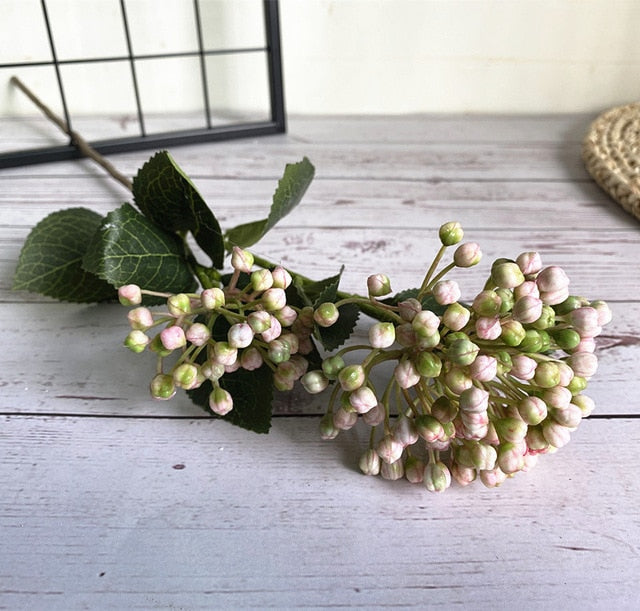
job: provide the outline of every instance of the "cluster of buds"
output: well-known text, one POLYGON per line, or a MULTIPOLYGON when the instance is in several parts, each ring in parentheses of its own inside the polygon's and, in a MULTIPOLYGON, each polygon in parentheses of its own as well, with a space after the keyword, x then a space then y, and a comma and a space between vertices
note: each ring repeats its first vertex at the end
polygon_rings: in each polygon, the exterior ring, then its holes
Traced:
POLYGON ((423 483, 429 491, 441 492, 450 486, 452 479, 465 486, 478 478, 488 487, 500 485, 506 478, 532 467, 540 454, 550 453, 565 445, 583 417, 592 412, 594 403, 583 391, 597 367, 594 339, 612 318, 607 303, 570 295, 567 274, 557 266, 544 267, 538 252, 521 253, 515 260, 499 259, 494 262, 484 288, 468 303, 463 303, 457 281, 443 279, 451 269, 475 266, 481 259, 481 251, 476 243, 461 243, 464 234, 459 223, 450 222, 440 228, 441 247, 415 296, 399 301, 379 299, 391 293, 391 283, 386 275, 377 274, 368 278, 368 312, 378 312, 378 321, 369 328, 368 345, 346 347, 323 361, 321 370, 308 371, 300 380, 309 392, 319 392, 334 384, 327 412, 321 421, 321 437, 330 439, 355 425, 359 418, 372 427, 369 446, 360 459, 361 471, 393 480, 404 477, 413 483, 423 483), (384 387, 376 388, 371 370, 390 362, 394 372, 384 387), (344 356, 359 349, 367 352, 360 362, 346 364, 344 356), (451 263, 436 271, 447 248, 456 245, 451 263))
POLYGON ((220 382, 224 374, 243 368, 251 371, 266 365, 272 369, 274 385, 278 390, 290 390, 308 368, 307 354, 313 349, 311 334, 314 328, 313 308, 295 308, 287 304, 286 290, 292 282, 291 274, 282 267, 254 269, 254 256, 245 250, 234 247, 231 258, 233 272, 227 286, 210 288, 191 294, 172 294, 147 291, 135 285, 122 286, 118 292, 120 303, 134 307, 128 314, 131 330, 123 344, 136 353, 149 350, 157 355, 157 371, 150 384, 151 395, 158 399, 171 399, 178 389, 189 390, 199 388, 206 380, 211 382, 212 390, 209 396, 209 407, 214 414, 225 415, 233 408, 233 398, 220 382), (153 310, 142 305, 143 295, 166 299, 166 308, 153 310), (241 289, 238 282, 243 276, 249 280, 241 289), (222 338, 219 329, 224 329, 222 338))

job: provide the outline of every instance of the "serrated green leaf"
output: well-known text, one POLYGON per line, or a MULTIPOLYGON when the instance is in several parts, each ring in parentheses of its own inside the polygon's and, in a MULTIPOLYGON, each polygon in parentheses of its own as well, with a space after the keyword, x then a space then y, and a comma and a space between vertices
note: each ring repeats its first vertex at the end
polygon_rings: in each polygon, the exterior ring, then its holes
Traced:
POLYGON ((222 232, 217 220, 191 181, 165 150, 156 154, 141 167, 133 181, 134 202, 143 214, 165 230, 171 232, 179 232, 190 231, 201 248, 211 259, 214 266, 219 269, 223 267, 224 247, 222 232))
MULTIPOLYGON (((221 387, 228 391, 233 399, 233 409, 221 418, 235 425, 257 433, 268 433, 271 425, 273 393, 273 373, 268 366, 264 365, 258 369, 251 371, 239 369, 231 373, 225 373, 219 381, 221 387)), ((213 388, 211 382, 207 381, 198 388, 187 392, 193 402, 209 413, 213 413, 209 408, 209 396, 213 388)))
POLYGON ((191 271, 182 253, 182 245, 177 236, 163 231, 129 204, 125 204, 106 216, 90 243, 83 261, 84 268, 117 287, 128 284, 137 284, 148 290, 176 293, 193 291, 197 286, 191 271))
POLYGON ((256 243, 274 226, 285 216, 298 205, 314 177, 315 169, 306 156, 299 162, 286 165, 283 175, 273 196, 272 204, 268 218, 243 224, 229 230, 225 233, 226 241, 231 245, 246 248, 256 243))
POLYGON ((20 254, 17 268, 14 278, 13 289, 32 291, 64 301, 86 303, 115 298, 116 294, 113 287, 82 267, 82 260, 93 236, 102 221, 102 216, 86 208, 70 208, 50 214, 36 225, 27 237, 20 254))

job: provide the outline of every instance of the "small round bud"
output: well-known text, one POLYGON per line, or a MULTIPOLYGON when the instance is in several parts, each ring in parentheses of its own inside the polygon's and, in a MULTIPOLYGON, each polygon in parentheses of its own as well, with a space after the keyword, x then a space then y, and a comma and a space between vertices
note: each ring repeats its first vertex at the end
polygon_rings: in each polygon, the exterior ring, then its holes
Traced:
POLYGON ((412 328, 418 337, 425 337, 430 336, 437 332, 440 324, 440 319, 436 314, 429 310, 422 310, 416 314, 411 322, 412 328))
POLYGON ((261 300, 263 307, 268 311, 273 311, 280 310, 287 305, 285 289, 275 288, 270 288, 263 293, 261 300))
POLYGON ((466 486, 476 480, 477 474, 476 470, 473 468, 461 465, 455 461, 450 468, 452 478, 461 486, 466 486))
POLYGON ((473 386, 461 392, 459 402, 460 408, 462 411, 470 413, 477 413, 486 412, 488 405, 489 393, 486 391, 475 386, 473 386))
POLYGON ((334 412, 333 417, 333 423, 336 428, 340 430, 348 430, 352 428, 357 422, 358 414, 354 411, 348 411, 341 407, 334 412))
POLYGON ((231 264, 234 270, 246 273, 250 273, 254 262, 254 257, 251 253, 236 246, 234 246, 232 250, 231 260, 231 264))
POLYGON ((216 386, 209 396, 209 406, 212 412, 218 415, 223 416, 230 412, 233 407, 233 399, 229 392, 218 386, 216 386))
POLYGON ((558 366, 555 361, 543 361, 538 364, 534 376, 534 380, 536 384, 542 388, 551 388, 559 385, 560 378, 560 374, 558 366))
POLYGON ((537 362, 533 359, 525 355, 519 354, 512 357, 512 366, 510 372, 511 375, 522 380, 529 380, 534 377, 537 365, 537 362))
POLYGON ((603 326, 607 325, 612 319, 613 315, 608 305, 605 301, 597 300, 590 303, 590 306, 596 310, 598 314, 598 325, 603 326))
POLYGON ((392 463, 388 463, 384 461, 381 462, 380 474, 383 479, 391 481, 394 481, 402 478, 404 474, 404 466, 403 461, 400 459, 392 463))
POLYGON ((524 296, 517 300, 514 305, 512 312, 513 319, 525 324, 535 322, 541 317, 543 309, 543 304, 541 299, 533 296, 524 296))
POLYGON ((262 333, 271 327, 272 321, 272 316, 266 311, 261 310, 259 311, 251 312, 247 317, 247 323, 251 329, 254 333, 258 334, 262 333))
POLYGON ((224 375, 225 371, 224 365, 220 363, 214 361, 208 360, 202 365, 201 370, 202 375, 207 379, 214 382, 220 379, 224 375))
POLYGON ((364 414, 374 408, 378 403, 375 393, 367 386, 363 386, 350 393, 349 398, 349 402, 356 412, 360 414, 364 414))
POLYGON ((195 346, 202 346, 206 344, 211 337, 211 333, 209 329, 205 324, 199 323, 192 323, 187 329, 185 333, 186 339, 195 346))
POLYGON ((315 322, 322 327, 330 327, 339 319, 339 311, 335 304, 331 302, 323 303, 315 309, 313 317, 315 322))
POLYGON ((249 371, 253 371, 260 368, 263 364, 264 360, 261 353, 255 346, 251 346, 243 351, 240 357, 240 366, 244 369, 249 371))
POLYGON ((334 425, 333 418, 333 414, 327 413, 321 418, 319 427, 321 439, 326 440, 330 440, 335 438, 339 434, 340 430, 334 425))
POLYGON ((542 422, 547 416, 547 406, 543 400, 535 396, 530 396, 523 399, 519 402, 517 407, 518 413, 524 422, 528 425, 536 425, 542 422))
POLYGON ((248 323, 237 323, 232 325, 227 333, 228 343, 232 348, 244 348, 249 346, 252 342, 254 337, 254 333, 251 327, 248 323))
POLYGON ((459 366, 467 366, 473 363, 477 356, 479 351, 479 347, 468 339, 455 339, 450 345, 446 353, 447 360, 459 366))
POLYGON ((516 473, 524 468, 524 456, 520 447, 516 444, 511 442, 501 443, 498 449, 497 464, 501 471, 507 474, 516 473))
POLYGON ((508 289, 514 288, 522 284, 525 280, 524 274, 515 262, 502 262, 492 267, 491 278, 497 287, 508 289))
POLYGON ((145 307, 138 307, 129 311, 127 315, 131 328, 135 330, 145 331, 153 326, 154 320, 151 311, 145 307))
POLYGON ((502 471, 497 465, 494 469, 488 470, 481 470, 479 473, 480 480, 485 487, 492 488, 498 487, 507 479, 507 474, 502 471))
POLYGON ((382 423, 386 416, 386 411, 383 405, 379 403, 373 408, 369 411, 363 414, 362 415, 362 420, 369 426, 374 427, 382 423))
POLYGON ((474 327, 477 335, 479 339, 488 340, 494 340, 500 337, 502 330, 502 326, 498 317, 485 317, 483 316, 476 319, 474 327))
POLYGON ((541 313, 539 318, 532 323, 533 328, 540 330, 550 330, 555 327, 556 321, 556 315, 555 310, 551 306, 547 304, 543 304, 541 313))
POLYGON ((542 432, 545 439, 550 445, 556 448, 561 448, 569 442, 571 432, 569 428, 562 425, 554 420, 548 419, 542 423, 542 432))
POLYGON ((142 331, 137 329, 133 329, 127 336, 124 341, 124 346, 131 350, 131 351, 135 353, 142 353, 152 340, 142 331))
POLYGON ((344 391, 351 391, 355 390, 363 385, 365 381, 365 372, 362 366, 357 364, 353 365, 349 365, 342 368, 338 373, 337 379, 344 391))
POLYGON ((545 305, 549 305, 551 306, 563 303, 569 296, 569 288, 563 288, 556 291, 541 291, 539 296, 545 305))
POLYGON ((280 322, 271 314, 269 318, 270 322, 269 326, 266 330, 262 331, 261 336, 264 341, 268 343, 276 339, 281 335, 282 329, 280 322))
POLYGON ((475 380, 484 382, 493 380, 497 374, 497 359, 494 357, 489 355, 479 354, 471 364, 469 367, 469 372, 472 378, 475 380))
POLYGON ((404 446, 391 435, 385 435, 376 446, 376 451, 379 457, 385 462, 389 464, 394 462, 400 459, 404 450, 404 446))
POLYGON ((542 261, 539 252, 523 252, 516 258, 516 262, 523 274, 527 275, 527 276, 538 273, 542 268, 542 261))
POLYGON ((323 360, 322 365, 322 370, 325 375, 329 380, 333 380, 337 379, 338 374, 345 366, 344 360, 338 355, 334 355, 323 360))
POLYGON ((289 272, 284 268, 280 266, 276 266, 271 273, 273 281, 273 287, 276 288, 287 289, 291 284, 292 278, 289 272))
POLYGON ((325 390, 329 383, 328 378, 320 371, 315 370, 307 373, 301 378, 301 382, 306 391, 310 394, 316 394, 325 390))
POLYGON ((221 341, 215 343, 213 350, 215 361, 225 366, 233 365, 237 359, 238 350, 227 343, 229 342, 221 341))
POLYGON ((583 417, 582 410, 576 405, 570 404, 564 409, 554 408, 551 413, 552 418, 560 424, 570 429, 574 429, 578 427, 583 417))
POLYGON ((381 297, 387 295, 392 292, 390 280, 385 274, 375 274, 369 276, 367 280, 367 287, 369 296, 374 297, 381 297))
POLYGON ((454 419, 458 412, 457 406, 446 395, 442 395, 434 401, 431 407, 431 415, 437 419, 440 422, 444 424, 450 423, 454 419))
POLYGON ((453 261, 457 267, 466 268, 474 266, 480 262, 482 255, 479 245, 477 243, 469 242, 470 243, 465 243, 459 246, 454 253, 453 261))
POLYGON ((445 375, 445 384, 454 394, 459 395, 465 390, 469 388, 473 385, 473 380, 463 368, 453 366, 445 375))
POLYGON ((526 331, 521 322, 512 319, 510 320, 506 320, 501 323, 501 334, 500 336, 503 342, 508 346, 512 347, 519 346, 526 336, 526 331))
POLYGON ((456 221, 444 223, 439 229, 439 236, 441 243, 445 246, 450 246, 459 243, 463 238, 464 234, 463 229, 460 223, 456 221))
POLYGON ((436 419, 433 415, 427 414, 419 414, 415 420, 415 426, 419 436, 429 443, 439 440, 445 436, 444 429, 442 423, 436 419))
POLYGON ((596 309, 591 307, 581 307, 570 312, 568 316, 570 323, 583 339, 587 337, 594 337, 600 334, 602 328, 598 322, 598 313, 596 309))
POLYGON ((160 334, 161 344, 168 350, 172 350, 180 348, 186 345, 186 336, 181 326, 173 325, 162 330, 160 334))
POLYGON ((289 360, 291 353, 289 344, 279 339, 271 341, 268 345, 268 357, 273 363, 278 364, 289 360))
POLYGON ((173 379, 176 386, 186 390, 192 389, 200 385, 201 381, 199 368, 195 365, 191 363, 182 363, 175 368, 173 372, 173 379))
POLYGON ((139 286, 134 284, 130 284, 122 286, 118 289, 118 299, 121 304, 126 306, 139 305, 142 300, 142 294, 141 290, 139 286))
POLYGON ((513 295, 516 300, 526 296, 531 296, 539 298, 540 292, 537 285, 535 281, 528 280, 524 282, 513 290, 513 295))
POLYGON ((566 289, 569 285, 569 279, 563 269, 558 266, 549 266, 542 270, 537 276, 536 281, 538 287, 541 292, 554 292, 566 289))
POLYGON ((417 314, 422 311, 422 305, 417 299, 413 298, 409 298, 398 303, 398 311, 401 318, 410 323, 417 314))
POLYGON ((457 282, 453 280, 443 280, 437 282, 432 289, 432 293, 437 303, 441 305, 449 305, 457 302, 461 296, 461 291, 457 282))
POLYGON ((532 353, 537 353, 541 351, 543 347, 543 338, 541 334, 543 332, 533 329, 526 329, 525 336, 518 346, 521 352, 532 353))
POLYGON ((406 389, 415 386, 420 380, 420 376, 411 361, 407 359, 399 362, 394 369, 394 376, 396 381, 400 387, 406 389))
POLYGON ((558 409, 566 409, 571 402, 573 396, 570 390, 562 386, 557 386, 547 389, 542 393, 542 398, 548 406, 558 409))
POLYGON ((428 491, 438 493, 443 492, 451 485, 451 475, 447 466, 442 461, 435 461, 426 465, 424 473, 424 484, 428 491))
POLYGON ((499 313, 502 316, 508 314, 513 308, 515 301, 514 293, 511 289, 497 288, 495 292, 499 296, 501 301, 499 313))
POLYGON ((273 278, 272 274, 269 270, 265 269, 259 269, 251 272, 251 284, 254 290, 260 292, 265 291, 273 286, 273 278))
POLYGON ((405 462, 404 468, 405 472, 405 478, 411 483, 418 484, 423 482, 424 476, 425 465, 423 461, 413 456, 408 456, 405 462))
POLYGON ((224 306, 225 304, 225 297, 224 293, 219 287, 204 289, 200 295, 201 302, 203 307, 208 310, 214 310, 224 306))
POLYGON ((525 438, 527 431, 527 424, 519 418, 514 418, 509 417, 496 419, 493 423, 499 436, 500 440, 513 443, 517 443, 521 441, 525 438))
POLYGON ((359 461, 360 470, 366 475, 378 475, 380 472, 381 464, 379 455, 373 449, 369 449, 363 453, 359 461))
POLYGON ((584 394, 580 394, 573 397, 572 403, 578 407, 582 413, 582 417, 586 418, 592 413, 595 408, 594 400, 584 394))
POLYGON ((176 392, 175 384, 172 376, 167 374, 157 374, 152 380, 150 386, 150 391, 153 398, 164 400, 172 399, 176 392))
POLYGON ((440 375, 442 368, 442 362, 439 356, 433 352, 425 351, 420 351, 413 358, 413 362, 416 370, 420 376, 427 378, 435 378, 440 375))
POLYGON ((286 305, 282 309, 274 311, 272 314, 280 323, 282 327, 291 327, 296 320, 298 315, 296 311, 290 306, 286 305))
POLYGON ((578 332, 573 329, 567 328, 555 330, 549 330, 552 336, 560 349, 567 351, 572 351, 580 344, 581 338, 578 332))
POLYGON ((450 304, 442 315, 442 323, 447 327, 453 331, 458 331, 464 328, 469 321, 471 315, 470 311, 459 303, 450 304))
POLYGON ((500 312, 501 304, 501 298, 494 290, 483 290, 475 297, 471 307, 478 316, 489 317, 497 316, 500 312))
POLYGON ((167 300, 168 309, 170 314, 176 317, 184 316, 191 313, 191 301, 188 295, 181 293, 179 294, 171 295, 167 300))
POLYGON ((598 364, 597 358, 593 353, 587 352, 576 352, 567 358, 566 361, 576 375, 586 379, 588 379, 596 373, 598 364))
POLYGON ((419 433, 413 420, 409 418, 404 414, 400 414, 393 425, 392 434, 393 438, 401 443, 405 448, 416 443, 419 437, 419 433))
POLYGON ((393 323, 381 322, 376 322, 370 328, 368 334, 370 345, 374 348, 382 349, 390 347, 395 341, 395 327, 393 323))

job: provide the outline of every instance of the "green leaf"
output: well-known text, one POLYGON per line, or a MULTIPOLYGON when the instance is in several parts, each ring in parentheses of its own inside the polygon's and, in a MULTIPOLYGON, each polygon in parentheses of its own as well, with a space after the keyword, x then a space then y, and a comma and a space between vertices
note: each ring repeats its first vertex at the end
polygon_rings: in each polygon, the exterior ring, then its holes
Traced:
POLYGON ((251 222, 237 226, 227 231, 225 236, 228 243, 242 248, 246 248, 256 243, 274 226, 285 216, 291 212, 299 203, 314 177, 315 169, 307 157, 303 157, 302 161, 292 164, 287 164, 283 175, 274 194, 269 215, 266 219, 251 222))
MULTIPOLYGON (((273 394, 273 373, 268 366, 264 365, 258 369, 251 371, 239 369, 231 373, 225 373, 219 381, 221 387, 228 391, 233 399, 233 409, 227 414, 221 418, 237 426, 259 433, 268 433, 271 425, 271 421, 273 394)), ((213 414, 209 408, 208 402, 210 393, 213 389, 211 381, 207 381, 198 388, 187 392, 193 402, 208 412, 213 414)))
POLYGON ((128 284, 137 284, 147 290, 176 293, 194 291, 197 285, 182 252, 182 244, 178 237, 164 231, 137 211, 129 204, 125 204, 107 215, 100 226, 89 246, 83 261, 84 268, 117 287, 128 284))
POLYGON ((14 278, 13 289, 32 291, 64 301, 87 303, 115 298, 116 294, 113 287, 82 267, 82 259, 94 234, 102 221, 101 215, 85 208, 70 208, 52 213, 37 224, 26 239, 20 254, 17 268, 14 278))
POLYGON ((169 232, 179 232, 190 231, 201 248, 211 259, 214 266, 219 269, 223 267, 224 253, 224 244, 221 229, 216 218, 188 177, 165 150, 156 154, 141 167, 133 181, 134 204, 152 221, 169 232))

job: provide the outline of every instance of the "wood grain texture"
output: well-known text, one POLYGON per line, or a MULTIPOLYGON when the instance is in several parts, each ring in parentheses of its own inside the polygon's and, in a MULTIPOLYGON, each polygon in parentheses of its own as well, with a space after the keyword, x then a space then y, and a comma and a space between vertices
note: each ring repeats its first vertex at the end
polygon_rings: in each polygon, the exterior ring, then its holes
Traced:
MULTIPOLYGON (((368 432, 360 426, 330 442, 321 442, 316 429, 327 398, 298 392, 278 396, 273 429, 269 436, 257 436, 206 416, 183 395, 170 402, 152 402, 146 389, 154 362, 122 348, 126 309, 116 305, 69 305, 10 289, 22 241, 41 218, 64 206, 85 206, 104 214, 128 198, 128 193, 87 160, 0 170, 0 542, 0 609, 157 608, 399 608, 548 609, 637 609, 640 605, 637 574, 640 569, 640 479, 634 463, 640 438, 640 293, 639 223, 607 198, 588 177, 579 160, 580 141, 592 117, 573 115, 541 117, 292 117, 287 136, 177 148, 172 154, 191 176, 225 228, 265 216, 283 165, 306 155, 316 164, 317 177, 300 207, 257 245, 258 252, 316 278, 332 275, 345 263, 344 289, 362 291, 369 273, 388 272, 395 290, 418 285, 437 244, 436 230, 444 220, 461 220, 469 240, 480 242, 486 257, 479 269, 455 271, 467 299, 480 289, 493 258, 539 249, 546 263, 566 267, 575 293, 609 300, 615 318, 598 339, 599 370, 588 389, 598 408, 573 434, 571 444, 496 490, 454 486, 441 497, 405 483, 364 477, 355 469, 368 432)), ((43 121, 1 121, 2 147, 43 144, 54 130, 43 121)), ((113 156, 114 165, 131 176, 149 155, 148 151, 113 156)), ((114 119, 92 122, 92 133, 112 133, 114 119)), ((116 121, 117 129, 129 136, 130 124, 116 121)))

